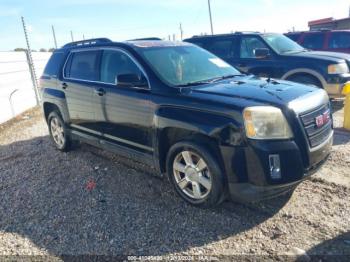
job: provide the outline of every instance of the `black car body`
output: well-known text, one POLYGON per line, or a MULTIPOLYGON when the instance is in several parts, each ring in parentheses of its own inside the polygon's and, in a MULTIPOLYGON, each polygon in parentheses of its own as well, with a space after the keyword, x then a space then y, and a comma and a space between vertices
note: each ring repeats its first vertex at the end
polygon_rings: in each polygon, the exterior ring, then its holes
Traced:
MULTIPOLYGON (((60 144, 57 133, 64 130, 63 145, 57 146, 61 150, 67 150, 68 139, 84 141, 90 144, 108 149, 155 167, 159 173, 167 173, 171 177, 172 158, 170 153, 183 148, 189 151, 193 148, 194 155, 203 155, 213 176, 210 180, 214 183, 212 188, 221 191, 212 193, 220 195, 213 203, 218 203, 228 192, 235 200, 252 201, 282 193, 292 188, 317 170, 329 155, 333 138, 333 129, 328 96, 323 90, 309 86, 281 80, 261 79, 254 76, 241 74, 223 61, 204 50, 188 43, 178 43, 162 41, 131 41, 118 43, 105 39, 98 39, 68 44, 54 52, 41 78, 43 112, 51 134, 56 144, 60 144), (208 65, 213 64, 213 70, 224 68, 237 74, 219 77, 215 79, 174 85, 169 81, 187 73, 183 69, 194 70, 201 60, 195 61, 193 65, 177 70, 165 70, 166 65, 172 66, 173 61, 184 63, 184 58, 191 55, 191 51, 210 60, 208 65), (118 74, 114 83, 115 72, 104 68, 104 57, 109 58, 107 65, 126 68, 115 54, 128 58, 133 63, 134 69, 143 75, 137 79, 129 74, 118 74), (280 130, 263 117, 272 117, 276 112, 276 118, 285 128, 280 130), (265 139, 253 132, 271 133, 277 132, 273 138, 265 139), (261 130, 255 129, 255 121, 260 121, 261 130), (246 130, 253 127, 249 134, 257 138, 249 138, 246 130), (272 113, 259 115, 260 110, 272 113), (278 132, 289 135, 281 138, 278 132), (152 60, 147 59, 148 54, 152 54, 152 60), (154 67, 159 61, 159 68, 154 67)), ((187 166, 186 158, 186 176, 194 177, 195 167, 187 166)), ((182 196, 193 204, 202 204, 203 201, 193 201, 182 196)), ((189 77, 196 72, 188 72, 189 77)))
POLYGON ((330 97, 341 97, 344 86, 350 83, 350 55, 341 53, 317 51, 310 51, 303 48, 288 38, 281 34, 263 33, 244 33, 238 32, 233 34, 206 36, 195 36, 184 41, 196 44, 204 48, 223 59, 243 72, 253 74, 260 76, 276 78, 315 85, 326 90, 330 97))

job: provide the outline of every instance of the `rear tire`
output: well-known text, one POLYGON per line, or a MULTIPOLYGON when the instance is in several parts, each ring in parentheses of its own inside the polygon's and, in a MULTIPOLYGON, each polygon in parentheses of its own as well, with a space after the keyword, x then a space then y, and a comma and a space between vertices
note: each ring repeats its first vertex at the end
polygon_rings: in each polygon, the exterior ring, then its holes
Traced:
POLYGON ((72 145, 72 141, 65 124, 61 116, 58 112, 54 111, 53 111, 49 114, 48 119, 48 124, 50 136, 56 147, 58 149, 63 152, 66 152, 71 150, 72 145))
POLYGON ((287 79, 287 80, 291 81, 308 85, 313 85, 319 88, 323 88, 322 83, 316 78, 312 76, 306 75, 295 75, 297 76, 292 76, 287 79))
POLYGON ((192 205, 200 207, 211 207, 220 204, 225 198, 225 182, 223 173, 216 158, 211 154, 207 148, 194 143, 185 141, 174 144, 170 149, 167 156, 166 166, 169 179, 180 197, 192 205))

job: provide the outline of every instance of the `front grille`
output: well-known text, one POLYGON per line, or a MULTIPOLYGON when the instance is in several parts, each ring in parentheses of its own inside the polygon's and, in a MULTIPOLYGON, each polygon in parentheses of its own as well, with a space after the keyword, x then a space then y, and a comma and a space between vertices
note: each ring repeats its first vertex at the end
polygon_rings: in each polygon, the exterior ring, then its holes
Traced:
POLYGON ((330 115, 330 109, 329 104, 326 104, 306 113, 301 114, 300 117, 302 123, 306 133, 310 147, 315 147, 323 143, 329 136, 329 135, 332 131, 332 122, 331 115, 328 122, 323 124, 322 126, 317 126, 316 121, 317 116, 321 116, 328 111, 330 115))

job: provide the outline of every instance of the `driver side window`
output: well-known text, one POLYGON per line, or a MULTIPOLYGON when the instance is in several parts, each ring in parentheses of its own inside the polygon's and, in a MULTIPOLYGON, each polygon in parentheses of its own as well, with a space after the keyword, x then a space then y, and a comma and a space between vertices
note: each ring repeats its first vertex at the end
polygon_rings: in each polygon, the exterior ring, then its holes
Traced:
POLYGON ((105 83, 116 84, 116 77, 119 75, 125 75, 129 74, 133 75, 137 75, 140 79, 144 77, 142 72, 137 65, 133 62, 129 56, 122 52, 115 50, 104 50, 103 53, 101 63, 101 81, 105 83))
POLYGON ((240 52, 240 57, 243 58, 256 58, 255 54, 255 50, 258 49, 263 48, 267 48, 265 44, 262 41, 262 40, 256 37, 242 37, 241 41, 240 52))

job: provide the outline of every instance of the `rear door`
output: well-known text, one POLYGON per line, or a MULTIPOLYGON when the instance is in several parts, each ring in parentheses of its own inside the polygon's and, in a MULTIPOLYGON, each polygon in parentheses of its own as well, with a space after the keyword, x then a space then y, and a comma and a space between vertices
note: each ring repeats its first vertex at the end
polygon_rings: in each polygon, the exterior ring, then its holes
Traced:
POLYGON ((328 51, 339 52, 350 53, 350 32, 330 32, 328 41, 327 50, 328 51))
POLYGON ((75 50, 70 53, 64 68, 63 79, 60 84, 65 93, 69 115, 70 116, 71 126, 80 130, 80 131, 95 132, 98 128, 95 121, 95 111, 96 105, 93 100, 94 90, 98 87, 97 85, 99 78, 99 64, 101 52, 100 50, 83 49, 85 50, 75 50))

